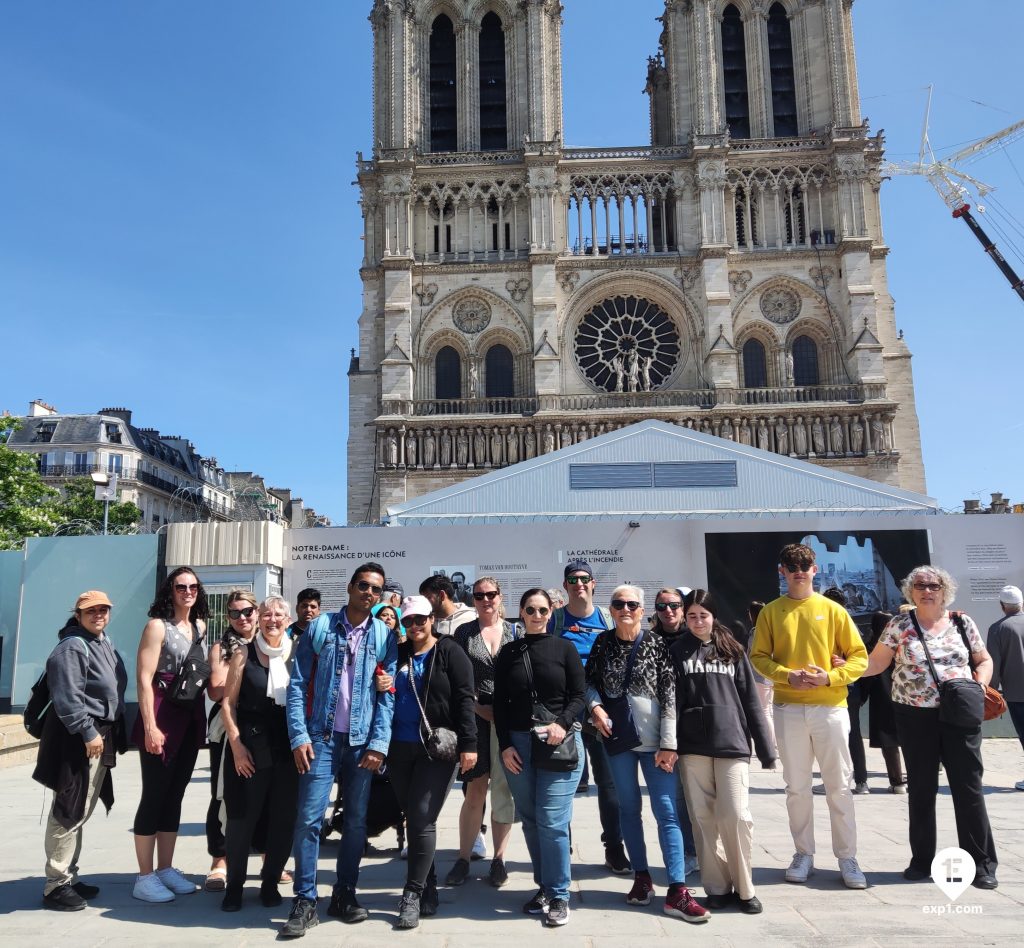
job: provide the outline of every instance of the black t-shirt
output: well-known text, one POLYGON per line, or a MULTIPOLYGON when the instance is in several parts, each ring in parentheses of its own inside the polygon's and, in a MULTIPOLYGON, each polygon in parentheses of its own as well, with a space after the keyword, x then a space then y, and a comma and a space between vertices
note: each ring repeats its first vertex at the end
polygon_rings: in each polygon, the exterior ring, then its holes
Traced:
POLYGON ((533 674, 533 685, 539 702, 555 715, 557 723, 567 731, 580 716, 585 706, 585 679, 583 666, 575 646, 566 639, 543 633, 526 636, 502 647, 497 657, 494 673, 494 713, 497 736, 502 751, 511 746, 510 731, 526 731, 534 726, 531 715, 533 701, 523 658, 524 649, 528 650, 533 674))

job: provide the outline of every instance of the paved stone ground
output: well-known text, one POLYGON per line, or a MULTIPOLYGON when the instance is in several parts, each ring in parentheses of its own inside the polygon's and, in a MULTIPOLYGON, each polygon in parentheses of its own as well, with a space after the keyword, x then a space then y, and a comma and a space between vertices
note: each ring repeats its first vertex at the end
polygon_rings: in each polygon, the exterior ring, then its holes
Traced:
MULTIPOLYGON (((962 913, 942 916, 924 911, 926 906, 947 906, 947 900, 932 882, 907 884, 900 875, 908 860, 905 796, 890 795, 879 752, 868 749, 871 795, 857 797, 860 861, 871 885, 867 891, 844 890, 831 854, 825 800, 817 797, 818 869, 806 886, 787 885, 781 876, 792 852, 780 775, 752 768, 752 806, 755 822, 755 881, 766 912, 757 918, 723 910, 704 926, 690 926, 661 914, 664 878, 652 819, 647 834, 658 898, 648 907, 629 907, 623 901, 631 880, 603 871, 596 796, 577 797, 573 825, 574 844, 572 913, 568 927, 552 930, 520 912, 521 905, 534 891, 521 832, 515 829, 509 854, 510 884, 498 892, 474 877, 460 889, 441 889, 441 913, 412 932, 395 933, 391 927, 406 867, 393 850, 377 849, 363 863, 360 897, 372 915, 368 922, 352 928, 327 917, 321 902, 321 923, 301 944, 376 947, 382 939, 410 941, 425 948, 487 944, 489 948, 520 947, 531 937, 591 948, 665 944, 680 938, 693 945, 853 945, 1020 944, 1024 898, 1024 795, 1012 788, 1024 775, 1024 755, 1017 740, 985 741, 987 801, 1000 856, 999 889, 995 893, 968 889, 955 905, 962 913)), ((270 943, 288 911, 262 909, 252 880, 242 913, 227 915, 219 911, 220 896, 200 892, 165 905, 146 905, 130 898, 135 871, 130 828, 139 791, 138 758, 128 754, 115 771, 116 804, 108 818, 99 812, 86 827, 82 876, 103 888, 87 910, 73 914, 42 911, 42 815, 49 803, 27 764, 0 771, 0 942, 13 946, 68 944, 73 946, 246 945, 270 943)), ((208 865, 203 828, 209 776, 204 753, 186 798, 176 864, 200 881, 208 865)), ((441 875, 452 865, 460 795, 456 790, 449 799, 439 825, 441 875)), ((951 799, 943 784, 938 805, 940 847, 956 845, 951 799)), ((329 893, 335 845, 328 843, 321 854, 321 893, 329 893)), ((474 876, 486 876, 487 861, 474 863, 474 876)), ((395 845, 391 835, 373 841, 382 847, 395 845)))

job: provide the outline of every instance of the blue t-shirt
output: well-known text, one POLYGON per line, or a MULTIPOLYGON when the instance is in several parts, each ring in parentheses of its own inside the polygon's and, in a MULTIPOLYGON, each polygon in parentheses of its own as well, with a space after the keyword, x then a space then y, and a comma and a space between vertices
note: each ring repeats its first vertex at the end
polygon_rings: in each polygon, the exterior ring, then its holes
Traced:
POLYGON ((576 647, 582 662, 586 663, 596 637, 612 625, 607 626, 600 610, 595 606, 590 615, 584 618, 578 618, 570 613, 566 608, 562 607, 554 613, 549 621, 548 628, 549 632, 554 632, 557 626, 558 611, 562 612, 564 617, 560 636, 567 639, 576 647))
MULTIPOLYGON (((396 673, 395 686, 396 690, 392 731, 392 739, 397 741, 419 743, 422 717, 416 697, 413 693, 409 675, 409 666, 405 665, 396 673)), ((422 701, 424 689, 423 679, 426 661, 432 650, 432 648, 419 655, 411 655, 411 661, 417 690, 422 701)))

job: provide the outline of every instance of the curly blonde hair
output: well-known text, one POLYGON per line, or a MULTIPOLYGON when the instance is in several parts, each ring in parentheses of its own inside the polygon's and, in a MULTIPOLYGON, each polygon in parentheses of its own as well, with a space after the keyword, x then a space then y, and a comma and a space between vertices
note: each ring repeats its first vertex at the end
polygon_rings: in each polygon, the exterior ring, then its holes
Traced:
POLYGON ((943 607, 948 608, 955 599, 958 585, 951 575, 945 570, 939 567, 925 564, 915 567, 901 583, 901 592, 908 603, 913 603, 912 594, 913 584, 919 579, 925 577, 934 577, 943 588, 943 607))

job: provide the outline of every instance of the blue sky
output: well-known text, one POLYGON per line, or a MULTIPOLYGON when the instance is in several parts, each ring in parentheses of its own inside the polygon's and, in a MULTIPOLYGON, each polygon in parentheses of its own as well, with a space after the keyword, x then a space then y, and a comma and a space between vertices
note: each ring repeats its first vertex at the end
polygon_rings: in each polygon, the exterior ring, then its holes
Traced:
MULTIPOLYGON (((49 0, 0 6, 0 309, 4 358, 0 379, 0 407, 21 414, 36 396, 69 413, 130 406, 138 424, 185 436, 230 469, 253 469, 341 523, 345 520, 347 369, 360 307, 361 225, 353 182, 355 151, 370 150, 370 0, 148 0, 49 0)), ((898 321, 912 350, 929 492, 947 508, 997 489, 1024 502, 1024 424, 1017 395, 1024 307, 970 235, 921 179, 901 178, 884 185, 883 202, 890 280, 898 321)), ((981 137, 1024 116, 1019 67, 1024 4, 975 0, 969 20, 953 0, 857 0, 854 10, 863 110, 874 130, 884 127, 891 159, 916 157, 927 83, 936 83, 931 136, 937 150, 981 137)), ((569 145, 638 144, 647 142, 646 57, 656 50, 661 0, 565 0, 565 138, 569 145)), ((967 169, 997 188, 998 204, 1024 220, 1024 142, 967 169)))

